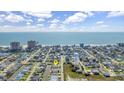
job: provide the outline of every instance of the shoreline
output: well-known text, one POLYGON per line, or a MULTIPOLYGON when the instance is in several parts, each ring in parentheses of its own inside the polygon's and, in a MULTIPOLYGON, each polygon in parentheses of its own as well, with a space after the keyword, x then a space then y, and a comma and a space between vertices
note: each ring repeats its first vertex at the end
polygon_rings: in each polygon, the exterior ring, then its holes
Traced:
MULTIPOLYGON (((58 45, 63 46, 73 46, 74 45, 79 46, 81 44, 40 44, 38 45, 47 46, 54 46, 58 45)), ((112 45, 116 45, 118 43, 112 44, 84 44, 83 42, 84 46, 90 46, 88 45, 93 46, 103 46, 112 45)), ((5 47, 3 48, 10 47, 10 45, 9 45, 0 45, 0 47, 5 47)), ((28 46, 26 45, 20 45, 24 48, 26 48, 28 46)))

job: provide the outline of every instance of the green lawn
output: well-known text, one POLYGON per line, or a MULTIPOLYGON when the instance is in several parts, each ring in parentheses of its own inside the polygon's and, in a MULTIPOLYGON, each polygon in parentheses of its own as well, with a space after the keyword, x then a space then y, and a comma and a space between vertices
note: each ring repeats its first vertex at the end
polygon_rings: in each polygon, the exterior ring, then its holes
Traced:
POLYGON ((31 72, 27 72, 22 78, 21 80, 24 81, 27 79, 30 73, 31 72))
POLYGON ((89 67, 84 66, 86 67, 84 68, 88 71, 91 71, 91 68, 89 67))
POLYGON ((67 79, 68 74, 71 78, 77 79, 81 79, 80 78, 86 79, 90 81, 111 81, 120 80, 124 80, 124 78, 120 77, 105 77, 102 75, 94 75, 86 76, 83 74, 79 74, 75 72, 72 72, 71 68, 72 70, 72 68, 70 64, 65 64, 64 67, 64 80, 68 80, 67 79))

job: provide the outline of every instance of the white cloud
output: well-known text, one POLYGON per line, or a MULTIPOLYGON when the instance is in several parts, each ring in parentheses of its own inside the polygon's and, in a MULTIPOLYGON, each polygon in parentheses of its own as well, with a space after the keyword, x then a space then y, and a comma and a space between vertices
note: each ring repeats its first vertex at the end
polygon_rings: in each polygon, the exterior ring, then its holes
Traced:
POLYGON ((84 11, 86 12, 80 12, 73 14, 75 15, 70 16, 66 19, 65 19, 64 23, 76 23, 80 22, 85 21, 86 18, 94 15, 93 13, 89 11, 84 11))
POLYGON ((60 32, 60 31, 65 32, 69 31, 64 24, 52 23, 51 25, 50 23, 49 30, 49 31, 53 31, 60 32))
POLYGON ((45 24, 36 24, 36 26, 41 27, 45 26, 43 25, 45 24))
POLYGON ((4 21, 3 18, 0 18, 0 22, 3 22, 4 21))
POLYGON ((104 21, 97 21, 95 27, 98 28, 105 28, 110 26, 106 24, 105 25, 104 21))
POLYGON ((42 22, 46 20, 42 18, 40 18, 39 17, 38 22, 42 22))
POLYGON ((46 31, 46 29, 38 27, 33 25, 23 26, 14 26, 7 25, 0 27, 0 32, 39 32, 46 31))
POLYGON ((105 23, 102 21, 97 21, 96 23, 97 25, 105 23))
POLYGON ((59 26, 57 24, 53 23, 54 24, 50 24, 49 28, 51 29, 55 29, 59 26))
POLYGON ((100 24, 98 25, 92 26, 91 28, 97 31, 99 29, 103 30, 104 28, 108 28, 110 26, 105 24, 100 24))
POLYGON ((30 25, 34 22, 33 21, 32 19, 25 19, 26 25, 30 25))
POLYGON ((7 25, 1 26, 4 28, 11 28, 16 26, 7 25))
MULTIPOLYGON (((4 15, 0 15, 0 22, 2 25, 0 27, 0 32, 10 31, 11 32, 47 32, 61 32, 59 31, 68 32, 99 32, 104 31, 108 32, 117 31, 122 31, 124 28, 120 26, 119 25, 117 29, 116 25, 115 27, 111 26, 111 24, 107 24, 106 25, 105 20, 100 19, 93 25, 92 26, 88 24, 84 28, 81 24, 77 24, 84 21, 88 18, 94 15, 95 13, 96 12, 82 11, 80 12, 78 12, 70 16, 66 14, 65 15, 63 14, 64 17, 62 18, 66 18, 63 23, 63 19, 58 19, 62 16, 58 16, 54 18, 52 17, 52 13, 50 12, 25 12, 25 14, 19 15, 14 12, 9 12, 4 15), (13 26, 13 24, 12 23, 10 24, 9 22, 9 25, 7 22, 7 21, 12 22, 23 22, 18 25, 19 26, 13 26), (6 22, 8 25, 3 26, 6 22), (2 21, 5 21, 5 23, 2 23, 2 21), (34 16, 35 18, 31 17, 34 16), (47 19, 48 18, 50 19, 47 19)), ((121 12, 109 12, 107 17, 123 16, 123 13, 121 12)))
POLYGON ((0 14, 0 18, 3 18, 7 15, 2 14, 0 14))
POLYGON ((6 20, 10 22, 17 22, 24 21, 24 18, 22 16, 11 13, 9 15, 5 17, 5 21, 6 20))
POLYGON ((109 25, 103 24, 98 27, 100 27, 104 28, 109 27, 109 25))
POLYGON ((54 19, 50 22, 53 23, 58 23, 60 21, 58 19, 54 19))
POLYGON ((57 19, 53 19, 52 21, 48 21, 51 23, 49 27, 50 29, 54 29, 54 30, 59 28, 62 24, 58 23, 61 22, 57 19))
POLYGON ((31 23, 29 22, 25 23, 28 25, 31 25, 31 23))
POLYGON ((120 16, 124 16, 124 11, 116 11, 112 12, 109 12, 107 16, 108 17, 115 17, 120 16))
POLYGON ((65 17, 69 15, 65 14, 63 16, 65 17))
POLYGON ((26 22, 33 22, 33 20, 31 19, 25 19, 26 22))
POLYGON ((52 12, 46 11, 48 12, 43 11, 45 12, 22 12, 24 13, 28 15, 29 15, 41 18, 48 18, 52 17, 52 12))
POLYGON ((58 28, 58 31, 61 31, 68 32, 68 30, 65 25, 61 24, 58 28))
MULTIPOLYGON (((123 32, 124 27, 119 28, 113 27, 112 28, 106 27, 108 25, 101 25, 101 27, 98 26, 86 27, 81 26, 83 27, 77 27, 67 28, 66 25, 61 24, 61 25, 56 26, 54 24, 53 28, 54 26, 56 27, 52 29, 50 28, 37 26, 38 25, 39 25, 41 24, 37 24, 37 25, 22 26, 21 27, 19 26, 9 26, 11 25, 0 26, 0 32, 62 32, 60 31, 65 32, 118 32, 116 31, 121 32, 123 32)), ((41 25, 42 26, 42 23, 41 25)))
POLYGON ((81 12, 77 12, 79 13, 75 13, 74 15, 70 16, 66 19, 65 19, 64 23, 75 23, 83 21, 87 18, 87 15, 81 12))

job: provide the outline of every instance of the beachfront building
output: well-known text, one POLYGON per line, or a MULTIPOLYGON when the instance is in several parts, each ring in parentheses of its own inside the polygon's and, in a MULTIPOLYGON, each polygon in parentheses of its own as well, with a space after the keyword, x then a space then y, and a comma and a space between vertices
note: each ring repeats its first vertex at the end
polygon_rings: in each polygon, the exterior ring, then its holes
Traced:
POLYGON ((10 50, 13 51, 17 51, 21 50, 20 42, 11 42, 10 45, 10 50))
POLYGON ((80 47, 84 48, 82 47, 84 47, 84 43, 80 43, 80 47))
POLYGON ((34 49, 36 46, 36 41, 30 40, 32 41, 28 41, 27 43, 28 49, 34 49))
POLYGON ((124 43, 118 43, 119 48, 120 47, 124 47, 124 43))

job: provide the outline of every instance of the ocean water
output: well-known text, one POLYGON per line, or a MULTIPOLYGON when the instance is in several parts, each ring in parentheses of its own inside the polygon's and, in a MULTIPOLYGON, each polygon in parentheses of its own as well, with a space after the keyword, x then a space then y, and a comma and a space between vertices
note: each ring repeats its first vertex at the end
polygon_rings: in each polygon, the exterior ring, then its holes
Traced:
POLYGON ((60 44, 66 44, 64 45, 71 44, 77 44, 81 43, 88 44, 114 44, 120 42, 124 42, 124 32, 4 32, 6 33, 0 32, 0 46, 7 46, 11 43, 10 42, 14 41, 18 41, 22 44, 27 44, 27 41, 30 40, 35 40, 39 42, 41 44, 53 45, 60 44))

